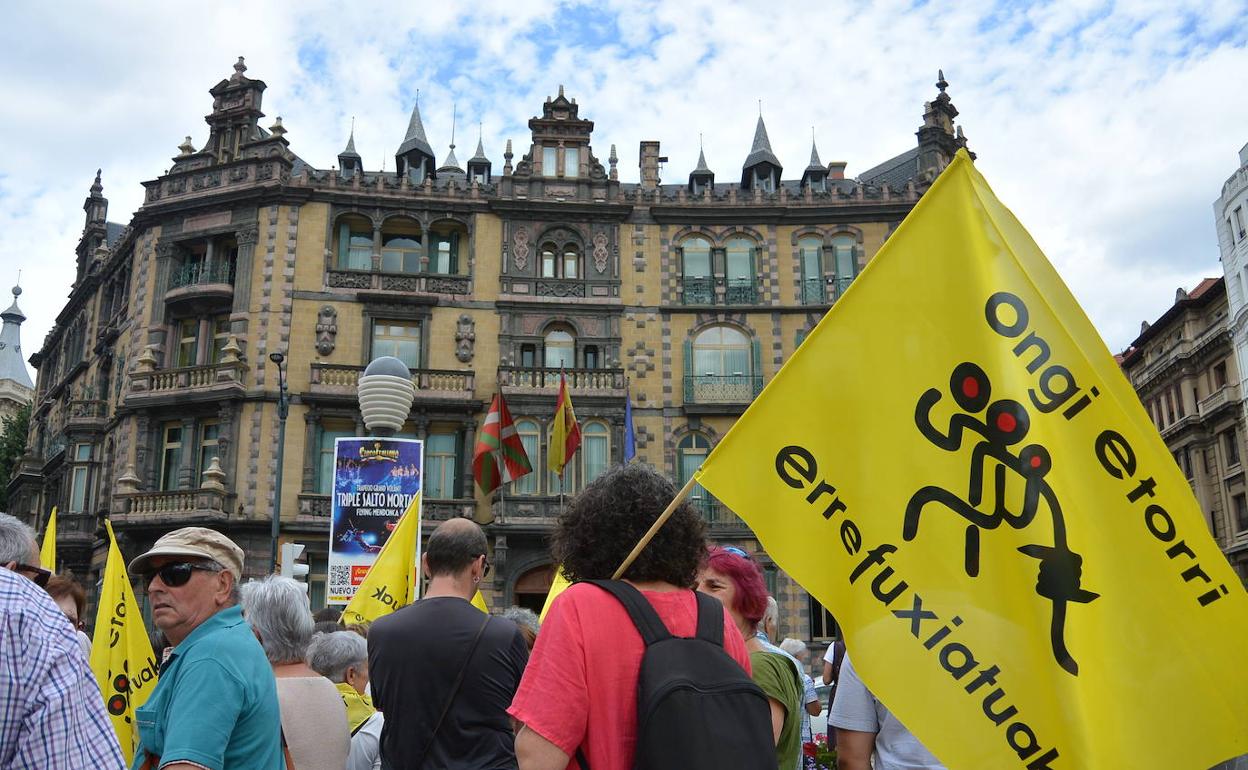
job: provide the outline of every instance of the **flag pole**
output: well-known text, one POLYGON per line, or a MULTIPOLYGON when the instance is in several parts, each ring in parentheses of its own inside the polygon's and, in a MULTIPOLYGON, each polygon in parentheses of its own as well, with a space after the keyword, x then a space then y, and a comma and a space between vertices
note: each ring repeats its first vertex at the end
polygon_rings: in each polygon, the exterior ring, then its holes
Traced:
POLYGON ((696 483, 695 477, 691 477, 679 491, 675 497, 642 537, 612 576, 613 579, 618 581, 674 512, 677 507, 688 497, 696 483))

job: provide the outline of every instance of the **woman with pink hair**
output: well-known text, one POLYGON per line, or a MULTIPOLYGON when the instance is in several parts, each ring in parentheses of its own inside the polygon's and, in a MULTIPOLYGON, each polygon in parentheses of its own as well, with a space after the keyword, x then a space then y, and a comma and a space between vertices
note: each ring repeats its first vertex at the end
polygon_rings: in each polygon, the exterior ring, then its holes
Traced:
POLYGON ((731 546, 712 548, 698 578, 698 590, 718 598, 727 610, 745 640, 751 663, 751 676, 768 697, 776 746, 776 757, 780 770, 793 770, 801 766, 801 732, 804 685, 798 678, 792 662, 782 654, 770 651, 757 636, 756 632, 767 608, 768 594, 760 567, 741 549, 731 546))

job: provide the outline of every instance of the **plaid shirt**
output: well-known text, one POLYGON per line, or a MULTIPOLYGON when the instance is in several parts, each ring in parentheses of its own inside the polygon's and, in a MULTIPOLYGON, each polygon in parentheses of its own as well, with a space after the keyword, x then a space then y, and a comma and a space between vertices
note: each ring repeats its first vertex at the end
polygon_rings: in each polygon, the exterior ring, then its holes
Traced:
POLYGON ((22 576, 0 566, 0 767, 4 770, 82 770, 86 768, 118 769, 125 768, 118 741, 105 713, 103 699, 71 625, 46 592, 22 576))

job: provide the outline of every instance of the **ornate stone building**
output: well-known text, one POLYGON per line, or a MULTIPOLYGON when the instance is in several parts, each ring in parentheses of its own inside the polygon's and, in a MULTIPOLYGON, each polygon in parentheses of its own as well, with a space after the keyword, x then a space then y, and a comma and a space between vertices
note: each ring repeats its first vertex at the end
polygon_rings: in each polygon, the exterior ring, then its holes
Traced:
MULTIPOLYGON (((843 163, 823 163, 813 145, 808 165, 786 180, 761 118, 738 175, 718 182, 705 156, 681 183, 662 183, 660 142, 640 142, 640 183, 619 182, 617 152, 593 146, 594 125, 560 89, 528 123, 531 134, 517 156, 509 140, 499 170, 481 145, 462 168, 452 150, 439 166, 415 108, 390 172, 369 171, 352 138, 329 169, 297 157, 280 119, 261 127, 264 82, 248 78, 241 58, 232 76, 213 87, 208 141, 198 150, 188 137, 167 173, 145 184, 146 200, 123 231, 106 222, 99 182, 92 188, 73 295, 34 362, 40 375, 29 453, 12 488, 28 518, 41 521, 52 504, 62 505, 62 538, 81 538, 67 561, 79 570, 100 559, 96 524, 107 515, 132 554, 174 526, 195 523, 221 528, 248 548, 248 573, 267 573, 279 433, 277 352, 282 353, 292 404, 286 427, 281 536, 305 543, 311 556, 314 604, 323 598, 333 440, 363 433, 354 390, 363 366, 376 355, 396 355, 409 365, 419 390, 404 434, 427 440, 425 517, 431 527, 451 516, 472 516, 487 527, 496 568, 486 592, 491 605, 541 605, 552 573, 546 538, 561 501, 622 456, 626 391, 633 397, 639 459, 683 482, 868 261, 964 141, 942 76, 913 148, 851 180, 843 163), (535 470, 487 502, 477 494, 470 474, 475 432, 495 391, 504 392, 535 470), (560 369, 566 371, 585 440, 562 482, 543 468, 560 369), (80 477, 87 486, 84 506, 75 495, 80 477)), ((829 617, 771 566, 767 574, 794 626, 784 633, 820 640, 833 631, 829 617)), ((701 490, 695 495, 715 538, 757 548, 749 529, 701 490)))
POLYGON ((1206 278, 1189 293, 1179 288, 1174 305, 1152 324, 1144 323, 1140 335, 1121 358, 1122 366, 1174 458, 1191 485, 1213 535, 1242 579, 1248 580, 1248 488, 1245 484, 1245 463, 1248 459, 1239 370, 1231 341, 1226 284, 1222 278, 1206 278))

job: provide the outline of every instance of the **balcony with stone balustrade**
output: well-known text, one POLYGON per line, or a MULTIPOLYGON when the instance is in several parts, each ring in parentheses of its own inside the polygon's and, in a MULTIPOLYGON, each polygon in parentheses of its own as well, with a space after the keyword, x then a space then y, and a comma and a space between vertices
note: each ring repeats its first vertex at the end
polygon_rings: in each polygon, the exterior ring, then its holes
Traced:
MULTIPOLYGON (((416 388, 416 399, 464 402, 473 401, 475 386, 475 371, 467 370, 409 369, 416 388)), ((354 401, 357 397, 358 382, 366 366, 320 363, 310 363, 309 392, 314 395, 325 396, 337 396, 354 401)))
POLYGON ((130 377, 130 387, 124 403, 129 407, 159 405, 166 402, 211 401, 243 396, 245 390, 247 367, 237 356, 241 350, 232 336, 223 349, 221 362, 192 366, 157 369, 155 353, 151 347, 146 348, 140 356, 130 377))
POLYGON ((568 387, 572 396, 598 396, 624 398, 626 383, 625 371, 621 368, 563 369, 552 367, 529 367, 501 366, 498 370, 498 382, 505 396, 542 395, 557 396, 561 374, 567 378, 568 387))

